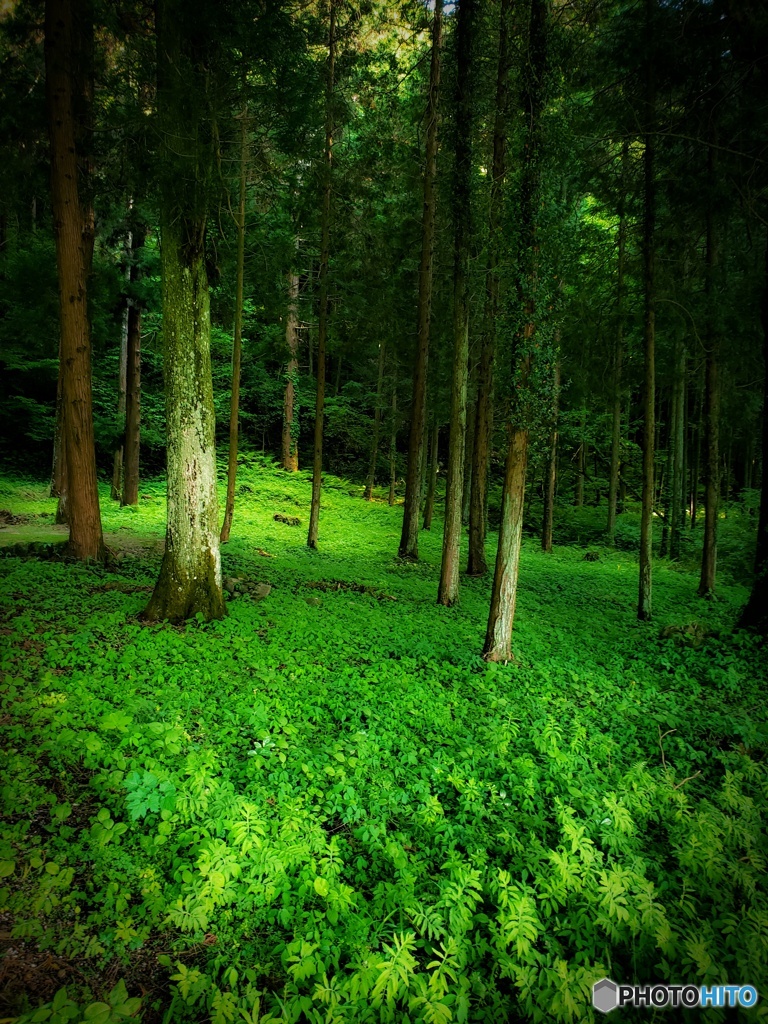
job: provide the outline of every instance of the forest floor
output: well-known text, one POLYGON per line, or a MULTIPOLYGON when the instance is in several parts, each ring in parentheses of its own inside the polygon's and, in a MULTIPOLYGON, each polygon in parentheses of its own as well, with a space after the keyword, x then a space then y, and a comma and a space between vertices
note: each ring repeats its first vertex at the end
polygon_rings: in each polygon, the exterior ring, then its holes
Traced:
MULTIPOLYGON (((754 984, 768 997, 768 720, 765 646, 732 626, 748 591, 724 573, 716 602, 697 599, 695 564, 654 563, 654 621, 636 621, 636 553, 573 543, 544 556, 535 537, 524 543, 514 641, 516 664, 487 666, 480 658, 491 582, 464 578, 458 608, 436 606, 442 524, 421 535, 419 563, 396 558, 402 509, 361 499, 362 488, 328 476, 324 490, 318 552, 305 548, 310 486, 308 474, 288 475, 255 458, 240 473, 232 539, 221 551, 230 597, 225 620, 145 627, 137 620, 158 573, 164 528, 163 483, 143 485, 138 509, 121 508, 102 493, 104 527, 115 558, 109 567, 71 565, 50 557, 54 504, 38 485, 1 480, 0 549, 0 627, 3 827, 0 836, 0 1019, 57 998, 50 1021, 76 1020, 87 1000, 107 1001, 86 1015, 101 1024, 138 1012, 147 1021, 512 1021, 594 1020, 590 985, 605 974, 619 980, 754 984), (300 517, 299 527, 275 521, 274 514, 300 517)), ((598 537, 604 510, 561 510, 562 534, 598 537)))

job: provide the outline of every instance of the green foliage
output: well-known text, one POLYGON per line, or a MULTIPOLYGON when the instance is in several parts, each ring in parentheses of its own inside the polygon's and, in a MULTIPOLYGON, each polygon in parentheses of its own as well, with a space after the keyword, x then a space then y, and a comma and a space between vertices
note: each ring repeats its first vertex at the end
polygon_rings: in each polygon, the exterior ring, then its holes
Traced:
MULTIPOLYGON (((272 583, 267 600, 238 596, 222 622, 146 627, 136 621, 156 574, 164 511, 161 482, 143 488, 138 511, 103 502, 105 529, 126 555, 114 571, 7 557, 0 561, 0 577, 11 608, 0 665, 4 722, 0 902, 18 946, 48 950, 64 964, 77 963, 90 988, 72 1010, 16 1006, 23 1019, 114 1020, 123 1012, 99 987, 108 965, 126 978, 126 992, 138 997, 142 962, 151 964, 141 1011, 121 991, 118 1004, 174 1022, 401 1022, 593 1021, 590 988, 595 979, 768 983, 765 813, 768 784, 764 651, 753 637, 728 631, 745 592, 725 585, 720 602, 704 603, 693 597, 697 578, 683 567, 656 565, 654 624, 635 621, 636 564, 631 553, 602 551, 599 561, 585 563, 581 546, 559 547, 548 557, 527 543, 522 557, 514 665, 485 665, 478 657, 488 600, 488 580, 465 580, 460 608, 435 607, 440 531, 422 535, 422 562, 394 560, 400 510, 350 497, 348 482, 328 475, 323 493, 323 546, 312 554, 300 534, 273 520, 275 511, 306 517, 310 495, 307 474, 287 475, 253 454, 242 460, 232 540, 223 550, 224 572, 272 583)), ((3 482, 1 503, 18 512, 50 508, 41 489, 3 482)))

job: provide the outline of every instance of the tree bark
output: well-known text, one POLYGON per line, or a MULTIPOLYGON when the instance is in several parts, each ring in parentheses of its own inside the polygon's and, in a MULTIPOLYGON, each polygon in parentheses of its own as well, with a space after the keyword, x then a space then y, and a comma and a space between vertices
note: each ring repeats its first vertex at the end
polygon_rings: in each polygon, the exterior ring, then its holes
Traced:
POLYGON ((538 255, 537 219, 540 202, 541 172, 539 161, 541 142, 541 117, 544 105, 548 58, 548 0, 532 0, 526 64, 523 71, 524 88, 522 105, 527 127, 520 185, 519 265, 523 269, 521 292, 526 325, 516 340, 514 356, 518 378, 508 424, 509 449, 507 454, 498 547, 483 657, 489 661, 509 661, 513 657, 511 647, 521 546, 528 443, 528 423, 530 415, 529 377, 538 315, 535 302, 538 255))
POLYGON ((394 506, 395 500, 396 476, 396 449, 397 427, 397 361, 396 357, 394 363, 391 408, 390 445, 389 459, 390 457, 390 483, 389 488, 388 503, 390 507, 394 506))
POLYGON ((581 439, 577 451, 577 476, 574 501, 575 507, 582 507, 584 503, 584 485, 586 473, 586 463, 587 459, 586 444, 584 437, 586 418, 585 410, 582 411, 580 426, 581 439))
POLYGON ((618 253, 617 278, 617 299, 616 303, 617 321, 614 352, 613 383, 612 435, 608 506, 607 539, 608 546, 614 546, 621 456, 621 400, 625 291, 625 264, 627 227, 626 206, 627 173, 629 158, 629 143, 625 140, 622 147, 621 164, 621 190, 619 206, 618 253))
POLYGON ((761 320, 763 335, 764 373, 762 428, 762 479, 755 562, 755 578, 749 600, 740 617, 739 626, 760 632, 764 636, 768 634, 768 235, 765 250, 765 273, 761 309, 761 320))
POLYGON ((439 424, 433 415, 433 420, 430 447, 430 459, 427 471, 427 486, 424 513, 423 528, 431 531, 434 509, 439 461, 439 424))
POLYGON ((421 492, 421 472, 426 414, 427 373, 429 351, 436 189, 438 107, 441 69, 440 53, 442 40, 443 0, 435 0, 432 30, 432 44, 424 176, 424 194, 422 224, 422 246, 418 282, 417 323, 417 351, 414 367, 412 401, 403 521, 399 550, 400 557, 414 560, 418 559, 418 545, 421 492))
POLYGON ((488 259, 486 270, 483 333, 477 383, 475 432, 472 462, 467 574, 471 576, 482 576, 488 571, 485 550, 487 519, 487 478, 492 430, 493 402, 493 368, 496 344, 496 324, 499 302, 499 275, 498 266, 503 239, 502 226, 503 193, 506 174, 507 118, 509 100, 509 28, 512 0, 501 0, 493 143, 493 153, 488 228, 488 259))
POLYGON ((644 285, 644 411, 642 503, 638 600, 638 619, 646 621, 652 618, 652 525, 654 489, 655 430, 655 256, 654 242, 655 222, 654 136, 653 131, 655 119, 655 90, 653 44, 654 0, 646 0, 646 75, 644 169, 643 279, 644 285))
POLYGON ((289 292, 286 325, 286 345, 288 352, 288 359, 284 397, 282 439, 282 462, 284 470, 291 472, 298 472, 298 445, 295 400, 295 386, 298 373, 298 350, 299 346, 298 325, 298 309, 299 275, 291 271, 289 275, 289 292))
MULTIPOLYGON (((128 310, 126 409, 124 453, 122 505, 138 506, 139 469, 140 453, 141 367, 141 325, 142 307, 135 294, 131 299, 128 310)), ((144 244, 146 236, 146 229, 143 225, 134 229, 132 237, 132 258, 130 272, 131 285, 135 285, 140 278, 141 272, 137 262, 137 254, 144 244)))
MULTIPOLYGON (((462 526, 468 526, 472 484, 472 469, 477 411, 476 401, 472 401, 468 399, 464 450, 463 489, 461 518, 462 526)), ((471 393, 473 382, 473 370, 470 364, 469 378, 469 388, 471 393)))
POLYGON ((368 475, 364 495, 366 500, 372 500, 375 481, 376 466, 377 462, 382 411, 381 405, 386 347, 385 342, 380 342, 379 347, 376 398, 374 417, 374 427, 368 475))
POLYGON ((475 0, 459 0, 457 32, 457 66, 454 186, 453 190, 454 252, 453 330, 454 340, 446 495, 441 570, 437 599, 439 604, 450 607, 459 599, 460 557, 466 432, 469 342, 469 249, 471 228, 472 118, 472 37, 474 29, 475 0))
POLYGON ((63 444, 65 452, 70 531, 68 553, 79 560, 103 559, 104 550, 97 481, 92 409, 90 324, 87 303, 87 283, 93 248, 93 224, 87 201, 81 202, 80 188, 84 170, 78 167, 77 135, 82 136, 88 116, 84 111, 83 93, 79 96, 81 114, 76 125, 75 62, 82 53, 82 38, 92 33, 87 5, 79 0, 47 0, 45 10, 46 97, 51 147, 51 189, 60 301, 60 335, 63 444))
POLYGON ((672 453, 669 526, 670 533, 669 542, 669 557, 673 560, 679 560, 681 548, 681 534, 683 525, 684 503, 684 449, 685 427, 686 377, 686 353, 684 341, 677 341, 675 375, 673 385, 673 411, 671 427, 672 453))
POLYGON ((225 543, 229 540, 234 510, 237 467, 239 422, 239 402, 241 367, 243 306, 244 288, 244 252, 247 175, 247 107, 241 113, 239 200, 237 227, 237 248, 235 313, 232 361, 232 375, 230 413, 226 505, 219 543, 225 543))
POLYGON ((124 274, 125 290, 119 365, 117 413, 121 436, 113 457, 113 469, 111 489, 111 500, 120 501, 123 481, 123 467, 125 436, 126 399, 127 379, 129 313, 131 301, 129 292, 130 278, 130 261, 132 250, 132 232, 128 229, 124 250, 126 263, 124 274))
POLYGON ((544 489, 544 509, 542 535, 541 542, 544 553, 551 553, 553 545, 553 526, 556 483, 558 433, 558 414, 560 383, 560 364, 558 360, 554 367, 554 391, 552 425, 549 442, 549 461, 545 472, 544 489))
POLYGON ((216 482, 215 423, 210 353, 210 304, 205 262, 207 193, 212 173, 212 151, 206 140, 209 126, 202 121, 203 93, 209 83, 199 58, 204 41, 194 37, 189 14, 181 0, 157 0, 158 113, 161 132, 161 251, 163 331, 167 434, 167 521, 165 551, 157 584, 142 617, 146 620, 182 621, 199 614, 206 620, 222 617, 225 611, 222 591, 216 482), (190 93, 198 102, 189 103, 190 93))
POLYGON ((328 321, 328 276, 330 249, 331 187, 333 133, 333 101, 335 66, 336 0, 330 0, 328 48, 328 62, 325 104, 325 141, 323 165, 324 178, 321 223, 321 248, 319 274, 319 309, 316 396, 311 510, 307 542, 309 549, 317 549, 322 479, 322 457, 326 371, 326 356, 328 321))

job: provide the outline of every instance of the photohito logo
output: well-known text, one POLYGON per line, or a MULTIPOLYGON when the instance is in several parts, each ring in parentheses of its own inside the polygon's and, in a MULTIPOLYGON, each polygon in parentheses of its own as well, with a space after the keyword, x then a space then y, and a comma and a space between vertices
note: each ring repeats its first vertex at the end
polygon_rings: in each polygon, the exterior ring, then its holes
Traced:
POLYGON ((593 1005, 598 1011, 606 1014, 619 1007, 628 1006, 652 1008, 675 1007, 696 1008, 719 1007, 754 1007, 758 1000, 756 987, 749 985, 730 985, 708 986, 651 984, 639 985, 618 984, 605 977, 593 985, 593 1005))

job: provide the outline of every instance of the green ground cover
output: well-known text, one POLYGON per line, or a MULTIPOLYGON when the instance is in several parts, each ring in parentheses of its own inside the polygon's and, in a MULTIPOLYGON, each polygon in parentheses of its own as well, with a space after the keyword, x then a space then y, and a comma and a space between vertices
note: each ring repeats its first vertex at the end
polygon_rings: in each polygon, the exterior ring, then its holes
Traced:
MULTIPOLYGON (((594 547, 596 562, 577 543, 543 556, 533 538, 524 545, 515 635, 517 665, 485 665, 479 657, 489 598, 488 580, 463 580, 461 605, 451 610, 436 606, 441 529, 422 534, 419 564, 395 559, 402 510, 360 500, 361 489, 329 477, 324 493, 319 552, 305 549, 310 487, 306 474, 292 478, 254 458, 241 474, 233 537, 222 553, 226 576, 272 588, 261 601, 244 592, 222 622, 145 626, 136 621, 158 572, 164 517, 163 485, 145 485, 138 510, 120 508, 102 494, 105 529, 120 559, 107 569, 23 556, 0 558, 4 825, 0 844, 1 1018, 115 1021, 134 1014, 153 1022, 553 1021, 594 1020, 590 987, 596 979, 753 984, 768 995, 768 900, 766 882, 768 780, 765 648, 731 626, 748 592, 726 574, 718 602, 698 601, 693 564, 655 566, 653 623, 636 622, 637 557, 594 547), (273 521, 275 512, 302 519, 299 528, 273 521)), ((26 517, 55 510, 42 487, 5 480, 0 487, 0 507, 26 517)), ((23 541, 50 528, 45 518, 1 531, 24 528, 23 541)))

